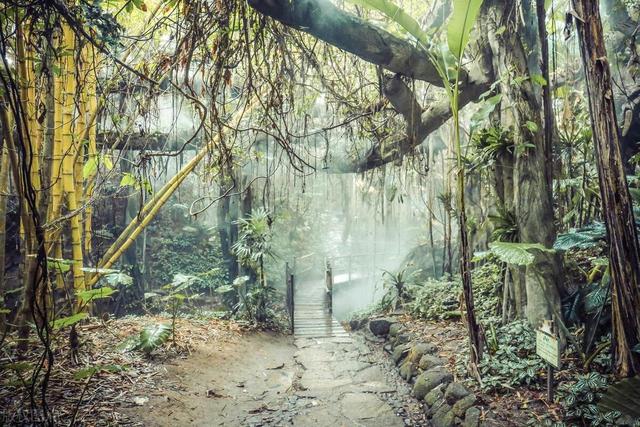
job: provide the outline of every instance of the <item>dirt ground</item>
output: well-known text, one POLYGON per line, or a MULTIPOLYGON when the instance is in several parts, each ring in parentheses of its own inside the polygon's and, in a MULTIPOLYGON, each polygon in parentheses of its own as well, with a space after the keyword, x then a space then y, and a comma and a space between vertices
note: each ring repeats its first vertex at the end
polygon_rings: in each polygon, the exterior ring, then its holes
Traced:
POLYGON ((281 398, 292 385, 294 372, 290 365, 296 350, 291 337, 263 332, 245 334, 214 346, 204 345, 197 347, 188 358, 176 360, 165 366, 166 371, 147 394, 137 396, 138 405, 123 412, 145 425, 242 425, 246 418, 252 414, 275 410, 281 398))

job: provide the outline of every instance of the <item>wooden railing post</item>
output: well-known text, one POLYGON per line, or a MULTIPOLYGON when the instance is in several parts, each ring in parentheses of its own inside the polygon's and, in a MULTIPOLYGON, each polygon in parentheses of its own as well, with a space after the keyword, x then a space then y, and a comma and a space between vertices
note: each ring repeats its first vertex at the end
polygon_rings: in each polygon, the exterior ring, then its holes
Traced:
POLYGON ((290 326, 292 335, 294 333, 295 321, 294 322, 295 313, 294 276, 289 266, 289 262, 285 262, 285 273, 286 295, 286 301, 287 309, 290 320, 290 326))
POLYGON ((328 308, 330 314, 332 314, 332 300, 333 280, 332 269, 329 261, 327 259, 326 264, 325 277, 326 297, 327 299, 326 304, 328 308))

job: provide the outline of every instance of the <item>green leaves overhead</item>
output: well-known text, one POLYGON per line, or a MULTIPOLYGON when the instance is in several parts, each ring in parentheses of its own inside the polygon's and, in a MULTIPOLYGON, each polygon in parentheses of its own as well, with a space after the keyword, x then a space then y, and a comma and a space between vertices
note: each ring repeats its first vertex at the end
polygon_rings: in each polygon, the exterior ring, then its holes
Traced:
POLYGON ((469 40, 469 36, 480 10, 483 0, 453 0, 453 11, 447 27, 447 40, 449 49, 456 58, 461 58, 469 40))
POLYGON ((534 251, 539 250, 537 251, 553 252, 553 249, 546 248, 544 245, 537 243, 522 243, 500 242, 494 242, 490 244, 490 251, 498 257, 502 261, 506 263, 524 266, 530 265, 535 259, 534 251))

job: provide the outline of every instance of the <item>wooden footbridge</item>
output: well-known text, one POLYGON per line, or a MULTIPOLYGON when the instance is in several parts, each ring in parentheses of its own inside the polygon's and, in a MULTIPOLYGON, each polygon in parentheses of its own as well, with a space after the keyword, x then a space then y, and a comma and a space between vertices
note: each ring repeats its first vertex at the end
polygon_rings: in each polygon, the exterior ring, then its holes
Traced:
POLYGON ((348 337, 348 334, 339 322, 333 317, 332 308, 332 285, 330 281, 331 275, 330 270, 325 276, 325 280, 308 280, 297 282, 287 263, 287 303, 291 324, 291 330, 296 337, 316 338, 341 337, 348 337))
MULTIPOLYGON (((348 337, 348 334, 340 323, 333 317, 333 295, 334 285, 342 286, 351 284, 360 280, 375 281, 374 274, 375 268, 369 268, 369 275, 363 275, 353 271, 352 260, 355 256, 330 259, 325 261, 325 270, 324 279, 317 279, 297 280, 292 269, 286 264, 287 306, 291 323, 291 331, 297 337, 319 338, 336 337, 348 337), (332 267, 332 262, 339 265, 341 260, 344 265, 336 270, 332 267)), ((361 295, 361 299, 366 299, 367 304, 373 301, 373 295, 361 295)), ((367 254, 367 259, 372 260, 371 256, 367 254)))

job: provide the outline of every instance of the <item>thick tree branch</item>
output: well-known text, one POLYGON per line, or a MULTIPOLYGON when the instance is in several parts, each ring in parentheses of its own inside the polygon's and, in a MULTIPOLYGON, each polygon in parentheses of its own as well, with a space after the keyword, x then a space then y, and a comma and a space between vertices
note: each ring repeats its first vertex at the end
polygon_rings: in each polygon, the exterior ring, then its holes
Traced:
MULTIPOLYGON (((260 13, 271 17, 290 27, 298 29, 341 49, 354 54, 371 63, 381 66, 387 70, 430 83, 442 87, 442 81, 428 57, 427 53, 407 41, 397 37, 381 28, 336 7, 328 0, 248 0, 249 4, 260 13)), ((462 74, 461 82, 466 82, 466 73, 462 74)))
MULTIPOLYGON (((288 26, 305 32, 343 50, 347 51, 367 61, 380 66, 399 75, 421 80, 442 87, 443 82, 429 58, 428 53, 378 27, 336 7, 328 0, 248 0, 249 4, 260 13, 271 17, 288 26)), ((399 76, 386 80, 384 91, 386 96, 394 107, 407 121, 407 132, 405 137, 393 143, 373 146, 363 158, 355 161, 338 161, 329 168, 336 172, 360 172, 372 169, 402 158, 423 142, 431 132, 437 129, 451 117, 449 100, 445 99, 423 111, 412 92, 399 76)), ((462 90, 459 101, 460 108, 478 99, 481 94, 489 89, 489 77, 480 71, 478 75, 470 76, 466 70, 461 70, 462 90)), ((480 68, 484 65, 481 57, 480 68)))
MULTIPOLYGON (((425 110, 420 116, 420 121, 414 120, 415 114, 414 110, 417 103, 409 88, 403 82, 396 78, 389 81, 385 88, 385 94, 394 106, 407 120, 407 135, 399 141, 390 146, 383 146, 377 145, 372 148, 366 157, 354 167, 357 172, 369 170, 399 159, 408 154, 425 140, 429 134, 436 130, 451 118, 452 114, 448 97, 434 104, 425 110), (412 100, 400 108, 400 105, 408 96, 412 100)), ((471 102, 477 100, 482 93, 489 90, 490 83, 476 84, 468 87, 460 94, 459 105, 461 109, 471 102)))

